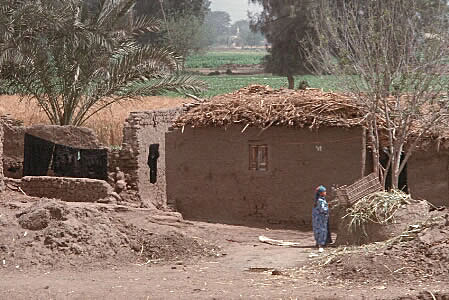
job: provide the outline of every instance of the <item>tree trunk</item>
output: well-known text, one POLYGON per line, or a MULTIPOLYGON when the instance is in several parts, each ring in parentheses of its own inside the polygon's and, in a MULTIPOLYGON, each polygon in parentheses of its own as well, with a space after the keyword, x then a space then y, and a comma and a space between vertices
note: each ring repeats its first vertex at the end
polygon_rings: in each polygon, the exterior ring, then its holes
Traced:
POLYGON ((399 189, 399 184, 400 168, 401 156, 401 152, 399 151, 396 153, 394 153, 393 158, 391 172, 391 177, 392 189, 399 189))
POLYGON ((369 123, 368 134, 370 141, 372 152, 373 172, 380 177, 379 178, 379 179, 382 184, 383 180, 383 179, 380 173, 379 163, 380 165, 380 163, 378 146, 375 135, 374 131, 375 129, 372 121, 369 123))
POLYGON ((366 138, 366 128, 363 128, 362 131, 362 150, 361 165, 362 163, 361 170, 361 177, 363 177, 365 176, 366 166, 366 149, 367 145, 366 138))
POLYGON ((287 77, 288 81, 288 89, 294 89, 294 77, 292 75, 288 75, 287 77))

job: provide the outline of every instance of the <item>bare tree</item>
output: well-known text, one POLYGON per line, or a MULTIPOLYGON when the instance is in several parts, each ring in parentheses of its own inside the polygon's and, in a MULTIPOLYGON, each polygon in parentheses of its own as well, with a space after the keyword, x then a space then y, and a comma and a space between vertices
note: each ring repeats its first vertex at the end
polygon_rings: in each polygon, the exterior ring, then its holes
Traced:
POLYGON ((399 176, 411 155, 424 137, 428 137, 442 128, 447 123, 449 102, 448 98, 449 44, 448 17, 446 3, 439 1, 433 1, 433 5, 423 6, 421 0, 385 0, 369 1, 343 0, 339 1, 321 0, 315 12, 314 19, 315 34, 306 40, 314 46, 305 50, 308 57, 316 72, 337 75, 340 86, 355 94, 361 105, 367 112, 367 131, 373 155, 374 170, 383 175, 385 185, 386 174, 391 169, 392 188, 398 188, 399 176), (388 156, 388 163, 383 168, 379 162, 379 151, 384 151, 388 156))
POLYGON ((198 91, 206 85, 192 77, 180 75, 178 71, 181 60, 170 49, 141 44, 137 41, 142 34, 158 31, 159 23, 144 16, 138 17, 131 15, 135 0, 98 0, 89 2, 82 0, 0 0, 0 77, 12 90, 37 103, 46 114, 52 124, 67 125, 81 125, 97 112, 116 102, 145 95, 153 95, 169 90, 181 90, 198 91))

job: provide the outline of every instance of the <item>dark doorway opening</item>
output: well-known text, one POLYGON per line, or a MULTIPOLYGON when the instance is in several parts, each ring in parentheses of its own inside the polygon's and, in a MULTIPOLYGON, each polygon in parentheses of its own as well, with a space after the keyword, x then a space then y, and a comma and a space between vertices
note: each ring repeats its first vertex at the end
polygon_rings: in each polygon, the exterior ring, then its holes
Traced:
POLYGON ((53 176, 79 178, 85 178, 107 180, 108 162, 108 153, 106 149, 84 149, 71 147, 69 146, 56 144, 52 142, 26 133, 24 139, 24 151, 23 176, 47 176, 51 170, 53 176))
MULTIPOLYGON (((407 176, 407 164, 406 164, 403 170, 400 174, 399 176, 398 187, 402 192, 408 193, 407 176)), ((385 190, 392 190, 392 186, 391 165, 388 171, 385 183, 385 190)), ((386 168, 388 161, 388 156, 385 150, 380 152, 380 162, 383 167, 386 168)), ((402 153, 401 158, 401 164, 405 156, 402 153)))
POLYGON ((159 152, 159 144, 151 144, 149 147, 149 153, 147 163, 150 169, 150 183, 155 184, 157 181, 157 161, 160 155, 159 152))

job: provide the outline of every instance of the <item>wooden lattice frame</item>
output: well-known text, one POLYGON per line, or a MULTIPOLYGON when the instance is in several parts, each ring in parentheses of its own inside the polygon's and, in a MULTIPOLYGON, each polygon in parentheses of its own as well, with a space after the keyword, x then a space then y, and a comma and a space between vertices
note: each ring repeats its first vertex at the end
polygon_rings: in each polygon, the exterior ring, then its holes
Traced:
POLYGON ((378 191, 382 191, 383 189, 377 174, 376 173, 372 173, 364 177, 363 177, 352 184, 348 186, 345 185, 340 187, 336 190, 336 197, 340 205, 345 206, 351 206, 357 201, 370 194, 378 191))

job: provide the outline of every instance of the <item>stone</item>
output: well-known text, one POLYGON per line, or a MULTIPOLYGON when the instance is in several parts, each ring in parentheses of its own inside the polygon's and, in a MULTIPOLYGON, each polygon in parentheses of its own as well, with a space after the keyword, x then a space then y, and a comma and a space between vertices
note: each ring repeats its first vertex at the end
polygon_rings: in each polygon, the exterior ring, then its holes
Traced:
POLYGON ((116 182, 115 186, 115 190, 118 194, 119 193, 125 190, 127 185, 126 186, 126 182, 124 180, 120 180, 116 182))
POLYGON ((116 178, 117 183, 118 181, 122 181, 125 180, 125 176, 124 172, 120 171, 117 167, 118 171, 117 171, 115 176, 116 178))

